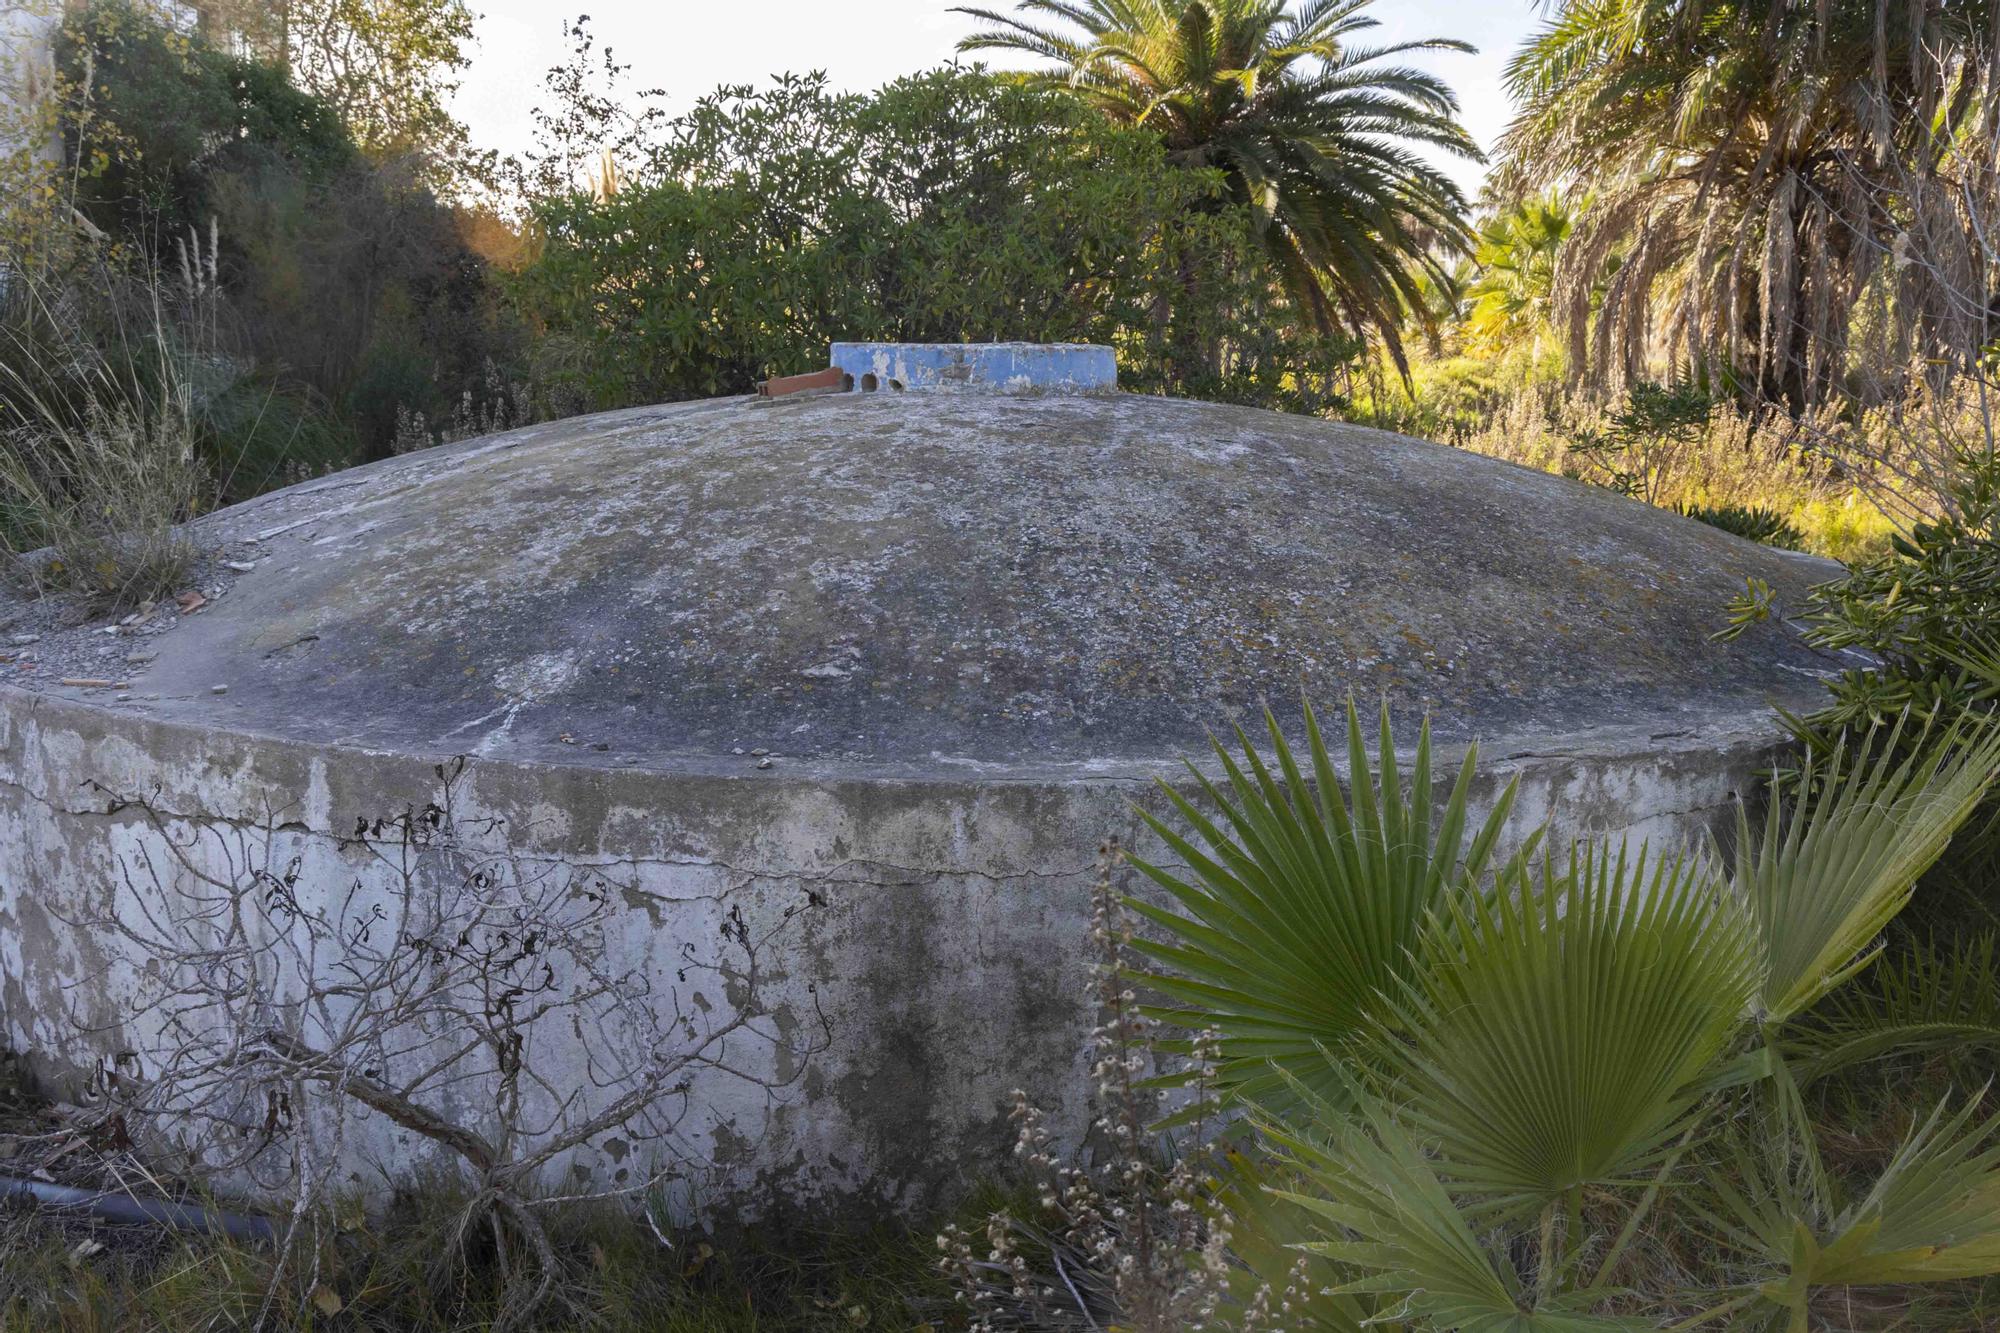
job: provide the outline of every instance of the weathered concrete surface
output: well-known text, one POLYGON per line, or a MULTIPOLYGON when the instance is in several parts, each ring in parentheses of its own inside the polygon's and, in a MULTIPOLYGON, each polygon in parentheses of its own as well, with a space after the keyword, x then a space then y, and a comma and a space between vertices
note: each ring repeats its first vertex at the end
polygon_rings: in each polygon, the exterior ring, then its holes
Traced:
MULTIPOLYGON (((975 398, 913 394, 653 408, 510 433, 303 485, 212 518, 202 536, 257 564, 213 604, 154 641, 159 660, 123 703, 100 691, 0 688, 0 1014, 7 1040, 60 1065, 112 1048, 133 959, 67 922, 120 907, 120 876, 157 836, 98 790, 148 794, 179 823, 265 824, 306 869, 300 892, 330 895, 376 873, 350 840, 356 821, 428 796, 440 757, 471 753, 461 814, 495 821, 513 854, 607 867, 629 885, 617 956, 662 976, 732 908, 765 925, 810 896, 773 987, 783 1025, 825 1024, 834 1044, 776 1097, 718 1078, 698 1085, 683 1147, 718 1164, 717 1205, 929 1204, 1001 1158, 1007 1090, 1029 1088, 1072 1136, 1083 1125, 1084 937, 1093 850, 1105 834, 1137 835, 1131 804, 1212 726, 1273 702, 1386 694, 1406 722, 1429 709, 1447 741, 1483 737, 1494 780, 1520 774, 1524 821, 1559 811, 1559 831, 1676 839, 1709 825, 1776 743, 1768 704, 1809 705, 1826 666, 1771 626, 1724 646, 1707 637, 1745 574, 1794 594, 1826 569, 1582 486, 1392 436, 1263 413, 1154 399, 975 398), (81 1041, 75 1015, 112 1027, 81 1041)), ((379 1126, 361 1157, 403 1168, 422 1154, 379 1126)), ((599 1181, 634 1168, 610 1152, 574 1164, 599 1181)))
POLYGON ((734 769, 733 751, 760 749, 872 773, 1012 772, 1156 762, 1201 746, 1207 730, 1273 702, 1387 695, 1406 724, 1428 710, 1442 737, 1692 726, 1813 698, 1823 662, 1775 624, 1715 644, 1723 604, 1754 574, 1793 599, 1828 568, 1576 483, 1387 434, 1275 414, 1154 398, 972 397, 915 393, 689 405, 535 428, 298 487, 218 516, 208 530, 225 538, 286 529, 243 553, 258 563, 222 600, 163 639, 132 712, 322 742, 467 750, 487 755, 734 769))
MULTIPOLYGON (((677 773, 493 760, 472 764, 460 802, 465 821, 503 820, 510 855, 598 867, 622 885, 626 910, 611 956, 647 968, 663 994, 685 949, 709 951, 725 914, 740 909, 754 934, 774 927, 785 910, 816 901, 783 938, 770 991, 780 1029, 811 1034, 823 1020, 832 1044, 778 1097, 727 1076, 703 1077, 677 1147, 692 1161, 712 1164, 703 1200, 726 1211, 931 1208, 1005 1161, 1011 1139, 1004 1115, 1010 1089, 1030 1089, 1071 1143, 1086 1125, 1086 934, 1092 851, 1108 832, 1147 849, 1130 803, 1152 797, 1138 780, 931 778, 677 773)), ((97 786, 152 796, 179 838, 199 824, 276 828, 278 864, 299 859, 304 904, 321 907, 383 871, 349 839, 356 822, 434 791, 430 757, 249 736, 109 715, 102 709, 8 690, 0 705, 0 1005, 8 1042, 53 1066, 81 1068, 126 1045, 117 1025, 147 979, 116 942, 68 923, 123 909, 122 873, 157 857, 156 833, 135 810, 113 813, 97 786)), ((1524 827, 1555 809, 1566 814, 1558 834, 1591 832, 1675 842, 1711 823, 1770 750, 1762 728, 1657 738, 1629 733, 1579 748, 1554 739, 1495 747, 1482 805, 1504 776, 1519 776, 1524 827)), ((376 1120, 352 1141, 357 1188, 385 1190, 391 1175, 432 1161, 424 1146, 376 1120)), ((591 1182, 614 1185, 639 1168, 609 1136, 573 1167, 591 1182)), ((564 1031, 545 1031, 534 1054, 563 1086, 589 1086, 564 1031)), ((771 1048, 747 1044, 738 1053, 754 1073, 782 1075, 771 1048)), ((477 1127, 488 1108, 467 1102, 453 1109, 477 1127)))

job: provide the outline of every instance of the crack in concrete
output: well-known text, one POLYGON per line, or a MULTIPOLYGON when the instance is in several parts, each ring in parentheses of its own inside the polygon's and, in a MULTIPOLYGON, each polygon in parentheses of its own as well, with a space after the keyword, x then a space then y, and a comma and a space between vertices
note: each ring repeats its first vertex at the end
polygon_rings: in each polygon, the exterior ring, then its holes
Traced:
MULTIPOLYGON (((468 841, 451 848, 468 856, 502 858, 521 864, 607 874, 621 869, 642 874, 647 868, 724 871, 739 878, 737 883, 718 893, 662 897, 662 901, 719 902, 759 881, 807 885, 844 884, 881 888, 920 887, 950 876, 997 885, 1023 881, 1074 880, 1094 872, 1095 860, 1068 867, 997 872, 960 865, 914 865, 852 856, 823 867, 741 863, 724 858, 663 854, 658 856, 567 854, 468 841), (858 877, 842 875, 852 867, 887 875, 858 877)), ((384 845, 383 840, 366 840, 294 820, 276 822, 214 812, 195 814, 165 807, 87 781, 78 788, 96 791, 119 806, 116 810, 60 802, 15 778, 0 775, 0 790, 14 792, 60 817, 122 823, 165 822, 267 836, 274 833, 321 842, 338 849, 365 844, 384 845)))

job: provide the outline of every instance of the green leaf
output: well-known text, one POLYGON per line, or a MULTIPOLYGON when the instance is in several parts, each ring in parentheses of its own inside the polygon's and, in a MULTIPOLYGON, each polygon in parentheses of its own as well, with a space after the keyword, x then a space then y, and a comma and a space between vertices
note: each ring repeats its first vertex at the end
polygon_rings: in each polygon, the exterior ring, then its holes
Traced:
POLYGON ((1372 1295, 1417 1326, 1491 1333, 1584 1333, 1657 1327, 1651 1320, 1590 1316, 1582 1298, 1556 1294, 1537 1302, 1505 1259, 1489 1253, 1408 1129, 1378 1099, 1349 1083, 1345 1093, 1359 1113, 1353 1116, 1305 1091, 1315 1114, 1302 1120, 1323 1132, 1303 1132, 1261 1117, 1260 1126, 1300 1177, 1301 1188, 1279 1194, 1312 1218, 1323 1239, 1301 1243, 1300 1249, 1362 1275, 1336 1289, 1343 1293, 1372 1295))
POLYGON ((2000 1048, 2000 958, 1993 933, 1956 943, 1948 952, 1917 944, 1876 966, 1865 984, 1836 992, 1803 1019, 1790 1047, 1797 1057, 1798 1077, 1807 1081, 1875 1059, 1927 1051, 2000 1048))
POLYGON ((1229 1277, 1229 1302, 1238 1326, 1243 1310, 1255 1304, 1262 1291, 1267 1309, 1285 1308, 1279 1326, 1302 1333, 1359 1333, 1372 1317, 1388 1308, 1386 1302, 1360 1294, 1333 1291, 1353 1275, 1353 1270, 1299 1248, 1298 1242, 1314 1234, 1312 1210, 1287 1197, 1305 1185, 1289 1164, 1262 1152, 1226 1151, 1217 1164, 1212 1196, 1220 1224, 1227 1230, 1233 1263, 1229 1277))
POLYGON ((1565 874, 1544 858, 1533 881, 1519 862, 1489 899, 1451 901, 1427 943, 1423 968, 1397 1005, 1400 1030, 1379 1042, 1414 1130, 1435 1144, 1441 1170, 1456 1186, 1488 1194, 1495 1210, 1532 1210, 1579 1187, 1626 1181, 1653 1165, 1702 1098, 1755 984, 1748 932, 1720 896, 1715 871, 1701 860, 1648 861, 1647 854, 1588 847, 1573 853, 1565 874))
POLYGON ((1136 858, 1133 864, 1168 893, 1172 910, 1137 901, 1130 905, 1158 931, 1134 946, 1162 966, 1141 974, 1159 993, 1188 1009, 1173 1016, 1216 1032, 1221 1048, 1218 1082, 1227 1093, 1281 1105, 1290 1097, 1287 1074, 1324 1094, 1336 1087, 1320 1048, 1347 1042, 1380 992, 1410 972, 1412 953, 1428 915, 1455 889, 1479 881, 1506 825, 1515 790, 1510 783, 1474 836, 1466 836, 1476 755, 1469 752, 1444 803, 1434 801, 1429 727, 1420 733, 1407 795, 1400 781, 1386 706, 1379 732, 1379 770, 1371 769, 1353 701, 1347 707, 1347 754, 1352 803, 1342 789, 1316 717, 1307 706, 1305 768, 1267 713, 1275 773, 1242 735, 1242 762, 1217 743, 1222 784, 1189 767, 1203 805, 1169 786, 1164 789, 1192 840, 1149 812, 1140 813, 1188 868, 1180 873, 1136 858))
POLYGON ((1705 1211, 1721 1242, 1745 1252, 1770 1275, 1756 1287, 1761 1298, 1802 1318, 1816 1288, 1943 1281, 2000 1274, 2000 1144, 1993 1143, 2000 1116, 1974 1123, 1975 1098, 1953 1112, 1942 1102, 1906 1139, 1863 1197, 1825 1221, 1823 1201, 1813 1198, 1776 1135, 1767 1135, 1758 1152, 1739 1142, 1710 1182, 1719 1202, 1705 1211))
POLYGON ((1759 1017, 1782 1023, 1864 968, 1875 958, 1870 946, 1889 922, 1906 906, 1918 877, 1932 865, 1989 788, 2000 765, 2000 727, 1953 728, 1930 747, 1901 747, 1901 725, 1892 731, 1873 762, 1861 761, 1844 773, 1845 753, 1837 750, 1822 782, 1810 771, 1784 795, 1773 795, 1761 839, 1752 836, 1748 815, 1740 810, 1733 887, 1750 915, 1762 958, 1759 1017))

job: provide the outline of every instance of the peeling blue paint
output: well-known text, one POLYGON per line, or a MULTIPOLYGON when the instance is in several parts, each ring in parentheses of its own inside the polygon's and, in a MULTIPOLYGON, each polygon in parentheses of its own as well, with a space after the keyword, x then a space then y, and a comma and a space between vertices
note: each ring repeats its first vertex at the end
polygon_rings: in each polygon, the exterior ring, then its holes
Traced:
POLYGON ((852 376, 857 391, 972 389, 987 391, 1081 393, 1114 391, 1117 387, 1115 354, 1110 346, 1084 344, 989 343, 981 344, 833 343, 829 363, 852 376))

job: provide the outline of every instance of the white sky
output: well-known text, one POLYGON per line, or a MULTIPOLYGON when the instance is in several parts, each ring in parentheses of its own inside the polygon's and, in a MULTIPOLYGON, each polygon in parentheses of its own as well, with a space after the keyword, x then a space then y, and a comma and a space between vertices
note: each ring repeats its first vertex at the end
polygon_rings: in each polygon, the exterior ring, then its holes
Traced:
MULTIPOLYGON (((956 41, 977 25, 973 19, 949 12, 953 0, 734 0, 472 0, 480 15, 472 66, 466 73, 456 107, 479 145, 515 153, 531 142, 529 112, 540 95, 542 73, 564 56, 563 24, 579 12, 588 13, 600 44, 608 43, 631 69, 631 88, 664 87, 674 111, 722 83, 761 83, 774 73, 824 69, 836 87, 862 91, 951 58, 956 41)), ((1432 36, 1458 37, 1481 48, 1475 56, 1439 52, 1420 61, 1452 84, 1461 100, 1466 125, 1489 147, 1510 116, 1500 74, 1514 46, 1536 23, 1534 0, 1377 0, 1370 11, 1383 25, 1370 36, 1387 41, 1432 36)), ((1480 168, 1460 163, 1452 170, 1468 188, 1476 186, 1480 168)), ((1010 10, 1012 0, 986 0, 990 8, 1010 10)))

